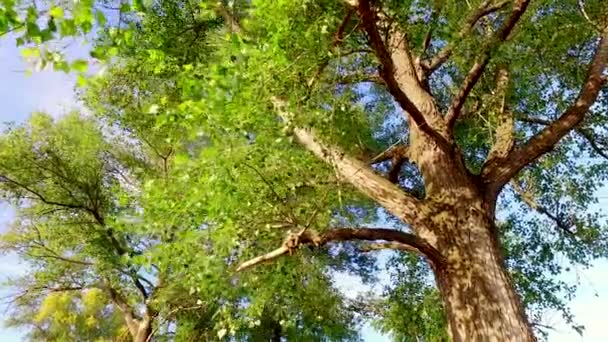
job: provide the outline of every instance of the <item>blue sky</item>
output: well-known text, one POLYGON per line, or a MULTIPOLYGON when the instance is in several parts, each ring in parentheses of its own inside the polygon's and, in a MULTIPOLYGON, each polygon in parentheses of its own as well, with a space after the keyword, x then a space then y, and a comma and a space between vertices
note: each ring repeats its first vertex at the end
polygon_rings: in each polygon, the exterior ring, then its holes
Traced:
MULTIPOLYGON (((20 59, 18 51, 11 39, 1 39, 0 44, 0 122, 25 120, 31 112, 39 110, 58 116, 77 106, 73 93, 74 77, 66 74, 49 71, 36 72, 29 76, 25 72, 27 65, 20 59)), ((581 283, 576 299, 572 302, 571 307, 577 321, 587 327, 583 338, 567 328, 558 315, 547 314, 545 323, 555 325, 557 330, 550 334, 550 341, 563 342, 577 341, 594 342, 608 341, 607 319, 605 315, 605 308, 608 308, 608 261, 600 261, 588 270, 576 270, 563 277, 574 280, 578 279, 581 283)), ((17 258, 11 255, 0 257, 0 280, 26 271, 17 258)), ((348 276, 339 276, 338 286, 348 295, 353 296, 364 289, 356 279, 348 276)), ((0 233, 5 230, 13 215, 9 207, 0 203, 0 233)), ((20 341, 20 332, 0 327, 0 341, 5 342, 20 341)), ((366 341, 388 341, 388 339, 376 333, 372 329, 367 328, 363 330, 366 341)), ((601 198, 598 209, 608 213, 608 187, 604 187, 600 193, 601 198)), ((70 48, 72 55, 82 55, 87 52, 77 44, 73 44, 70 48)), ((5 319, 5 311, 0 307, 0 322, 5 319)), ((0 289, 0 297, 7 293, 0 289)))

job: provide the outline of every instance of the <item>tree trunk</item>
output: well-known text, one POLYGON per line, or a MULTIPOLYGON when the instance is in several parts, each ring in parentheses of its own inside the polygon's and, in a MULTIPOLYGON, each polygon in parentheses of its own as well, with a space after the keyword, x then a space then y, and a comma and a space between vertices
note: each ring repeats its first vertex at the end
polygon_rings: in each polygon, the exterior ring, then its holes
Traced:
POLYGON ((452 340, 456 342, 465 341, 536 341, 519 297, 514 288, 506 269, 495 232, 493 220, 487 213, 473 203, 469 205, 458 206, 458 210, 452 211, 453 219, 447 219, 447 225, 438 228, 444 232, 441 236, 440 241, 447 263, 441 267, 435 267, 435 275, 449 322, 452 340))
POLYGON ((152 341, 151 337, 152 333, 152 320, 146 317, 139 323, 136 334, 133 337, 133 342, 148 342, 152 341))
MULTIPOLYGON (((486 198, 486 189, 467 170, 463 162, 437 148, 429 138, 413 126, 410 131, 411 157, 421 171, 425 182, 427 207, 425 211, 418 213, 424 217, 424 229, 429 230, 435 237, 434 245, 443 256, 445 261, 443 265, 433 265, 436 280, 444 305, 453 341, 510 341, 527 342, 536 340, 534 336, 519 297, 514 288, 504 262, 495 227, 495 198, 486 198)), ((412 224, 412 229, 418 233, 422 228, 412 224)))
POLYGON ((271 338, 271 342, 281 342, 282 330, 282 329, 281 325, 277 322, 275 321, 273 325, 272 335, 271 338))

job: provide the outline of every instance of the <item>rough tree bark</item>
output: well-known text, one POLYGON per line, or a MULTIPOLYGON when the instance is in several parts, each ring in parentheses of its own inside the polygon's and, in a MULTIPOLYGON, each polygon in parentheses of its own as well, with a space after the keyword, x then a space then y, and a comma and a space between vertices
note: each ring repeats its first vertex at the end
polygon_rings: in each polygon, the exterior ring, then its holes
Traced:
MULTIPOLYGON (((320 245, 333 241, 356 240, 383 240, 400 249, 409 250, 398 246, 409 245, 411 250, 426 256, 433 268, 447 315, 453 341, 536 341, 533 332, 504 263, 495 226, 495 203, 502 187, 522 169, 549 151, 565 135, 581 122, 605 81, 604 73, 608 59, 608 29, 604 28, 578 98, 562 116, 520 147, 514 146, 512 115, 504 103, 504 95, 508 90, 508 71, 506 66, 498 68, 496 94, 500 107, 497 137, 480 175, 468 171, 452 135, 452 127, 458 119, 465 101, 485 70, 497 46, 507 40, 528 6, 529 0, 517 0, 506 10, 504 23, 488 39, 445 114, 440 112, 426 82, 430 74, 450 57, 454 45, 450 44, 429 60, 414 56, 408 46, 407 35, 385 21, 382 13, 368 0, 347 0, 347 6, 356 11, 381 66, 380 75, 387 90, 401 106, 410 123, 410 144, 407 148, 407 158, 419 168, 425 183, 425 199, 419 200, 371 169, 367 164, 349 156, 338 148, 323 143, 311 129, 295 128, 294 134, 300 144, 337 170, 343 182, 350 183, 411 227, 413 233, 397 237, 391 232, 366 233, 346 232, 342 229, 328 231, 320 235, 304 230, 287 240, 281 248, 242 264, 240 270, 285 254, 300 244, 320 245), (385 40, 381 30, 389 33, 385 40)), ((508 2, 482 1, 465 23, 460 35, 469 33, 476 22, 486 15, 505 8, 508 2)), ((288 120, 291 114, 285 103, 275 98, 274 103, 280 115, 288 120)))

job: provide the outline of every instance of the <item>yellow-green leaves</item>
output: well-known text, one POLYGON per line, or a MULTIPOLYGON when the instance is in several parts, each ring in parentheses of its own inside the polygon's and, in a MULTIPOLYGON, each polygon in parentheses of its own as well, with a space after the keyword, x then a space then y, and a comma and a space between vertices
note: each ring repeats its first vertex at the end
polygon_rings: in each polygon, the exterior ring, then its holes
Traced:
POLYGON ((59 7, 55 6, 54 8, 53 6, 49 12, 49 13, 53 18, 58 19, 64 19, 64 9, 61 7, 59 7))

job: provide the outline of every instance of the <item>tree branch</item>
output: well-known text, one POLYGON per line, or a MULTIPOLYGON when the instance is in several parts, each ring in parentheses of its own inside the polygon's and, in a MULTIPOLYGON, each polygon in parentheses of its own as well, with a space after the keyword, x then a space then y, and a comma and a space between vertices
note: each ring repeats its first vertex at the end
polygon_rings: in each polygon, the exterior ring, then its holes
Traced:
POLYGON ((31 253, 27 255, 33 258, 43 258, 41 259, 47 258, 59 260, 67 263, 71 263, 80 265, 85 266, 89 266, 93 265, 93 263, 64 257, 58 255, 48 254, 31 254, 31 253))
POLYGON ((391 160, 391 167, 387 175, 387 179, 393 183, 397 183, 399 174, 402 167, 408 158, 408 147, 400 143, 393 145, 375 157, 370 161, 370 164, 374 164, 382 162, 387 160, 391 160))
POLYGON ((558 217, 554 215, 546 208, 538 203, 530 193, 525 191, 518 183, 518 182, 512 179, 511 184, 516 193, 518 194, 522 201, 528 205, 529 207, 546 216, 552 220, 556 223, 557 227, 572 237, 576 234, 570 229, 571 225, 565 222, 558 217))
POLYGON ((337 84, 343 84, 341 85, 350 84, 354 84, 367 82, 381 85, 385 85, 384 80, 379 75, 375 74, 350 74, 348 75, 344 75, 339 77, 335 80, 337 84))
POLYGON ((109 281, 106 278, 104 281, 104 287, 109 295, 111 300, 118 308, 122 312, 131 336, 136 336, 139 328, 139 320, 135 316, 134 310, 128 303, 124 297, 115 289, 111 285, 109 281))
POLYGON ((587 130, 583 128, 577 127, 576 132, 580 135, 586 140, 587 140, 593 150, 599 155, 606 159, 608 159, 608 148, 603 148, 599 146, 592 133, 587 130))
POLYGON ((470 33, 480 19, 505 7, 510 2, 507 0, 501 1, 493 5, 491 0, 486 0, 466 19, 465 24, 458 33, 455 40, 451 42, 429 61, 420 63, 429 75, 430 74, 446 62, 452 54, 454 49, 460 41, 470 33))
POLYGON ((220 2, 218 2, 218 4, 215 9, 217 13, 218 14, 223 18, 230 32, 233 32, 238 34, 242 32, 242 29, 236 17, 226 9, 224 5, 220 2))
MULTIPOLYGON (((608 159, 608 148, 602 148, 598 143, 592 133, 588 130, 579 126, 575 128, 575 131, 588 142, 592 150, 603 158, 608 159)), ((518 121, 542 125, 546 126, 551 124, 551 121, 539 118, 531 117, 522 117, 524 116, 518 118, 517 117, 518 121)))
POLYGON ((446 115, 447 125, 450 130, 456 121, 467 98, 473 88, 481 77, 492 56, 497 47, 507 39, 511 32, 526 10, 530 0, 518 0, 513 6, 511 13, 504 23, 501 28, 490 40, 483 49, 480 56, 470 70, 465 78, 459 91, 452 101, 446 115))
POLYGON ((355 240, 372 241, 376 241, 380 240, 397 243, 394 246, 404 249, 403 245, 407 245, 409 249, 425 256, 435 265, 440 266, 445 263, 442 254, 428 243, 427 241, 415 235, 392 229, 374 228, 338 228, 329 230, 319 234, 312 230, 306 230, 300 233, 292 233, 286 238, 281 247, 268 253, 249 260, 239 265, 236 270, 238 272, 252 267, 261 263, 275 259, 283 255, 288 254, 302 245, 310 244, 319 247, 331 242, 351 241, 355 240))
POLYGON ((500 102, 497 106, 498 118, 498 125, 495 132, 496 138, 487 156, 485 163, 492 163, 498 160, 504 160, 511 151, 514 145, 514 121, 513 114, 506 106, 506 100, 509 78, 508 71, 506 66, 501 66, 498 71, 497 76, 496 97, 498 97, 500 102))
POLYGON ((605 79, 603 75, 608 63, 608 28, 603 33, 587 73, 585 82, 575 102, 556 120, 542 130, 521 147, 512 151, 505 160, 500 163, 487 165, 482 171, 482 176, 489 189, 496 194, 505 184, 523 168, 549 151, 569 132, 581 123, 590 107, 596 100, 605 79))
POLYGON ((407 158, 408 152, 408 147, 400 142, 398 142, 376 156, 370 160, 369 164, 375 164, 383 162, 387 160, 390 160, 397 157, 407 158))
POLYGON ((83 209, 89 211, 90 209, 84 206, 79 204, 63 203, 50 200, 44 196, 40 193, 28 186, 12 179, 5 175, 0 175, 0 182, 9 183, 22 189, 38 198, 42 202, 46 204, 51 205, 73 209, 83 209))
MULTIPOLYGON (((451 150, 451 146, 443 136, 442 136, 430 126, 425 117, 416 104, 405 94, 396 77, 397 70, 391 54, 385 44, 376 25, 378 19, 368 0, 361 0, 358 5, 358 9, 362 24, 369 38, 372 47, 382 66, 380 70, 380 75, 384 81, 388 90, 420 130, 428 135, 441 147, 445 150, 451 150)), ((405 62, 401 61, 399 63, 408 64, 406 68, 399 73, 402 77, 408 73, 408 79, 414 79, 407 84, 416 87, 417 92, 428 95, 420 84, 406 46, 400 46, 400 50, 404 50, 408 58, 405 62)), ((397 40, 397 45, 405 45, 405 35, 401 35, 397 40)), ((422 96, 427 101, 433 101, 429 96, 422 96)))
POLYGON ((436 28, 438 19, 443 8, 444 2, 442 1, 436 1, 432 9, 430 17, 428 24, 429 28, 427 32, 423 41, 422 53, 420 54, 423 56, 425 55, 430 45, 432 39, 432 35, 435 28, 436 28))
POLYGON ((399 250, 421 254, 419 250, 409 245, 398 242, 390 241, 392 242, 384 242, 372 243, 366 244, 360 247, 360 251, 367 252, 378 250, 391 249, 395 250, 399 250))
MULTIPOLYGON (((417 214, 421 205, 419 200, 409 195, 370 168, 366 163, 348 156, 338 148, 333 146, 328 146, 319 140, 312 129, 296 128, 292 131, 299 143, 306 149, 333 167, 341 180, 351 184, 360 191, 382 205, 391 213, 405 222, 414 225, 421 222, 417 214)), ((285 102, 277 98, 273 98, 273 103, 280 116, 289 125, 294 114, 286 112, 285 102)), ((422 235, 422 232, 416 232, 422 235)))

